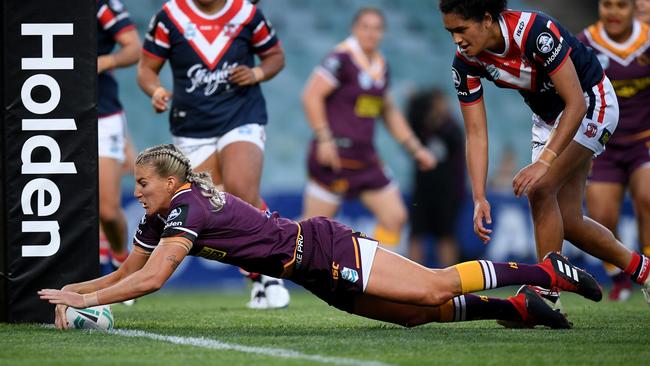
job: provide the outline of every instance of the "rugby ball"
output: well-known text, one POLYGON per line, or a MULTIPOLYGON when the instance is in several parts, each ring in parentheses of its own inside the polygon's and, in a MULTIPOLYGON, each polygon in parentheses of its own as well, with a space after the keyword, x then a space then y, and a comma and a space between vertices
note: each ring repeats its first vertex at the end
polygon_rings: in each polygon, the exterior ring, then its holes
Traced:
POLYGON ((66 314, 68 324, 68 328, 80 329, 109 330, 113 329, 114 319, 111 309, 109 305, 101 305, 92 307, 79 309, 71 307, 67 307, 66 314))

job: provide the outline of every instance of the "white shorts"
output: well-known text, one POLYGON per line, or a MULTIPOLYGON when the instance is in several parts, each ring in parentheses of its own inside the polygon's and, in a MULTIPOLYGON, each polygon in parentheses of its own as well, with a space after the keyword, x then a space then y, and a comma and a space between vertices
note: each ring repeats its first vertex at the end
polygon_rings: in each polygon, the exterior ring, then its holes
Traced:
MULTIPOLYGON (((617 98, 613 86, 608 78, 604 77, 600 83, 584 94, 587 105, 587 112, 573 139, 573 140, 594 152, 594 157, 602 153, 605 149, 605 145, 615 130, 618 124, 619 114, 619 108, 617 98)), ((561 114, 557 118, 553 126, 549 125, 538 116, 533 114, 532 141, 532 162, 536 161, 544 148, 553 129, 557 127, 561 114)))
POLYGON ((376 241, 363 238, 356 238, 359 245, 359 249, 360 253, 362 270, 363 291, 365 292, 372 268, 373 263, 376 252, 378 246, 378 242, 376 241))
POLYGON ((219 137, 201 138, 196 138, 173 136, 173 142, 189 159, 192 167, 196 167, 205 161, 215 152, 220 152, 228 145, 235 142, 250 142, 254 144, 264 151, 265 143, 265 130, 263 125, 253 123, 244 125, 236 128, 219 137))
POLYGON ((126 120, 126 115, 122 112, 98 118, 98 156, 101 158, 109 158, 114 159, 122 163, 125 159, 126 120))

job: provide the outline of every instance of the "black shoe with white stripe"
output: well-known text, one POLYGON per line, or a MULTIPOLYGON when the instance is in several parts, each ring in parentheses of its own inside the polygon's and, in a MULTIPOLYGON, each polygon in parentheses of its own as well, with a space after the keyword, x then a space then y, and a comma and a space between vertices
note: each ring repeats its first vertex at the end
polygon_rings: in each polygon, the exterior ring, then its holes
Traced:
POLYGON ((602 291, 597 281, 587 272, 573 265, 563 256, 555 252, 550 252, 545 257, 541 265, 552 278, 552 284, 551 286, 553 290, 560 290, 573 292, 593 301, 600 301, 602 298, 602 291))

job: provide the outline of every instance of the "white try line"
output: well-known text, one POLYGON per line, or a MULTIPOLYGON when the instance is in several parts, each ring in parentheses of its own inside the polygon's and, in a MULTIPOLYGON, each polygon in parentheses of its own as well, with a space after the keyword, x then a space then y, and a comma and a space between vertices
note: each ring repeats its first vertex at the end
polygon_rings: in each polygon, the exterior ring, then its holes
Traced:
POLYGON ((176 344, 199 347, 218 350, 228 350, 262 355, 274 357, 305 360, 329 364, 357 366, 391 366, 388 364, 377 361, 369 361, 338 357, 305 354, 294 350, 278 348, 248 346, 232 343, 228 343, 213 339, 205 338, 162 335, 138 330, 115 329, 107 332, 109 333, 122 336, 144 338, 176 344))

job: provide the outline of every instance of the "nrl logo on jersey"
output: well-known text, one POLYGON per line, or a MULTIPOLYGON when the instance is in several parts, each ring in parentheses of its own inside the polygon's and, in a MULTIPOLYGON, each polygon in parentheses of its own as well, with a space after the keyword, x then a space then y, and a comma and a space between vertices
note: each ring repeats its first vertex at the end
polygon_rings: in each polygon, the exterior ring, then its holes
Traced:
POLYGON ((202 64, 196 64, 189 68, 187 72, 187 76, 190 81, 191 85, 184 90, 188 93, 191 93, 200 88, 203 88, 203 95, 208 96, 214 94, 222 83, 226 85, 226 90, 230 89, 230 85, 228 79, 232 70, 239 65, 237 62, 230 64, 227 62, 223 62, 221 69, 211 71, 202 64))
POLYGON ((177 207, 170 212, 167 218, 167 221, 170 221, 174 219, 179 216, 182 212, 182 209, 179 207, 177 207))

